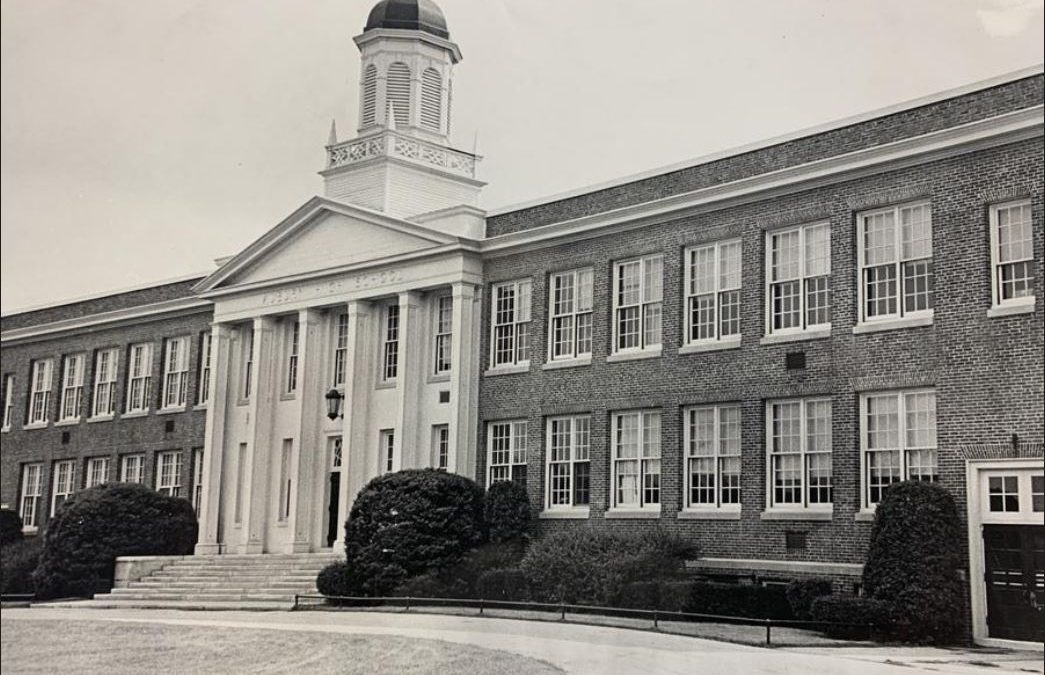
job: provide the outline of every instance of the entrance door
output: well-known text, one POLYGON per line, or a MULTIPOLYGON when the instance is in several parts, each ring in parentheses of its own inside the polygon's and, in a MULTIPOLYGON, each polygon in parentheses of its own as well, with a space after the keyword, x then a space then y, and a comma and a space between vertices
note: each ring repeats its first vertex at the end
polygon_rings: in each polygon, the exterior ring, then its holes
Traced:
POLYGON ((340 472, 330 472, 328 519, 327 546, 332 547, 337 538, 338 530, 342 524, 338 522, 339 506, 340 480, 341 476, 340 472))
POLYGON ((1045 526, 1031 525, 988 525, 983 526, 987 607, 988 637, 1039 642, 1045 641, 1045 526))

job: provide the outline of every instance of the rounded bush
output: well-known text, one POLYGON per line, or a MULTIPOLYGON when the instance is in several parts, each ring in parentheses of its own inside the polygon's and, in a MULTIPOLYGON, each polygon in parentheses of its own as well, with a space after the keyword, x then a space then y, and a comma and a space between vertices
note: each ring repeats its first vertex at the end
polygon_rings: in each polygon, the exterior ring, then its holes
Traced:
POLYGON ((352 507, 346 526, 346 561, 353 570, 352 580, 355 586, 349 595, 381 596, 389 593, 405 580, 432 571, 447 570, 459 562, 465 553, 482 542, 484 536, 483 513, 483 490, 468 478, 436 469, 420 469, 396 472, 377 477, 361 490, 352 507))
POLYGON ((86 596, 110 590, 113 583, 115 557, 121 556, 148 555, 191 555, 197 539, 197 522, 190 503, 185 499, 165 496, 139 484, 120 483, 102 485, 81 491, 68 499, 50 522, 43 540, 43 551, 34 576, 38 598, 86 596))
POLYGON ((491 542, 523 540, 528 536, 531 518, 531 505, 525 488, 522 484, 512 481, 504 481, 492 484, 486 493, 484 514, 491 542))
POLYGON ((811 610, 813 602, 820 597, 831 595, 832 591, 832 582, 828 579, 811 578, 790 581, 786 589, 786 598, 796 619, 803 620, 811 619, 811 610))
POLYGON ((31 537, 18 541, 12 542, 0 548, 0 594, 34 594, 35 586, 32 580, 32 575, 38 564, 42 548, 42 539, 38 537, 31 537))
POLYGON ((829 624, 824 626, 825 633, 830 637, 845 639, 868 639, 880 635, 889 635, 893 621, 892 607, 890 603, 865 597, 825 595, 817 598, 811 604, 810 613, 812 620, 829 624))
POLYGON ((965 537, 953 496, 941 486, 919 481, 906 481, 889 486, 878 505, 863 575, 864 586, 867 597, 892 604, 894 618, 892 638, 911 642, 930 643, 953 642, 961 637, 965 589, 959 573, 964 561, 962 546, 965 537))
POLYGON ((0 547, 22 540, 23 536, 22 531, 23 523, 17 512, 6 508, 0 510, 0 547))
POLYGON ((336 562, 328 565, 321 570, 317 577, 316 584, 318 592, 326 596, 351 596, 353 588, 357 585, 350 567, 344 562, 336 562))

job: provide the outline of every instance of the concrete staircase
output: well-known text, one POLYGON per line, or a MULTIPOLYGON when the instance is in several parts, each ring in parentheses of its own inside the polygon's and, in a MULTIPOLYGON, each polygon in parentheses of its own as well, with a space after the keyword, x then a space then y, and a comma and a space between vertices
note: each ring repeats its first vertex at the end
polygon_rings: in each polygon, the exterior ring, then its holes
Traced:
POLYGON ((292 607, 295 594, 316 594, 316 576, 322 568, 343 557, 328 553, 280 554, 192 556, 169 564, 139 580, 130 582, 124 587, 112 589, 111 593, 94 595, 94 599, 68 604, 77 607, 118 608, 221 609, 284 610, 292 607))

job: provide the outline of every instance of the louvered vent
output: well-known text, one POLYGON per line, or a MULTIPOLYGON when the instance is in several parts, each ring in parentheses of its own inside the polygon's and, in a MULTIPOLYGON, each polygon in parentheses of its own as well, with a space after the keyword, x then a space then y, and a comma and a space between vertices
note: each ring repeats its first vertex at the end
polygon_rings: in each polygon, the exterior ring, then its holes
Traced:
POLYGON ((406 64, 398 62, 390 65, 387 76, 387 99, 393 107, 396 125, 405 127, 409 124, 410 102, 410 70, 406 64))
POLYGON ((435 131, 441 131, 441 75, 435 68, 428 68, 423 72, 422 79, 421 125, 435 131))
POLYGON ((371 64, 365 70, 363 81, 362 94, 362 103, 361 126, 365 127, 375 124, 376 120, 377 68, 371 64))

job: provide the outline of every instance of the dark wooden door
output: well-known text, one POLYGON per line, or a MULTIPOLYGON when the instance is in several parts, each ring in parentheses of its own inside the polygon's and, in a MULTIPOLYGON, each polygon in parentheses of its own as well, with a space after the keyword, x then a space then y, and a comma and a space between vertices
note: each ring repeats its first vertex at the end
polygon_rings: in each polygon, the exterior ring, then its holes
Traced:
POLYGON ((332 547, 337 538, 338 528, 342 525, 338 522, 339 502, 339 489, 341 476, 339 472, 330 472, 328 520, 327 545, 332 547))
POLYGON ((985 525, 983 529, 985 560, 985 578, 987 601, 988 637, 1040 642, 1045 641, 1045 526, 1029 525, 985 525))

